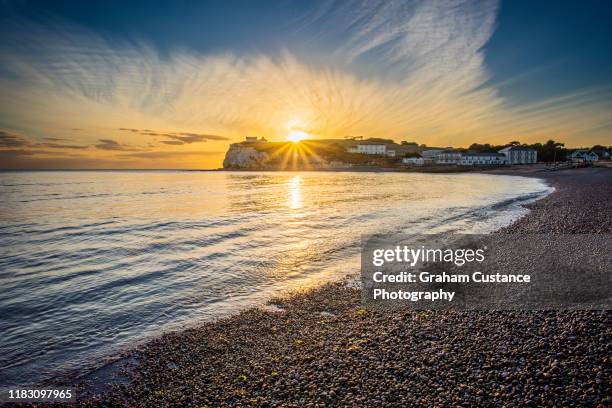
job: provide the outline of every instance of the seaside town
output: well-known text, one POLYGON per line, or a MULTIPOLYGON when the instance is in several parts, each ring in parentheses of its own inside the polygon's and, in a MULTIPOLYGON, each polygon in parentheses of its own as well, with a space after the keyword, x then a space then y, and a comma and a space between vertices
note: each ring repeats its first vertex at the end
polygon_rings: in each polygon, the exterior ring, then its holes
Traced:
POLYGON ((577 167, 587 167, 596 162, 609 160, 612 148, 599 145, 571 149, 565 148, 564 144, 550 140, 545 143, 523 144, 515 140, 505 145, 473 144, 468 148, 432 147, 414 142, 404 141, 397 143, 390 139, 354 137, 339 139, 304 140, 297 142, 269 142, 265 137, 247 136, 243 142, 232 144, 226 154, 223 165, 224 169, 262 169, 277 170, 304 169, 308 170, 373 168, 420 169, 424 171, 444 171, 512 165, 532 165, 538 163, 547 163, 549 170, 577 167))

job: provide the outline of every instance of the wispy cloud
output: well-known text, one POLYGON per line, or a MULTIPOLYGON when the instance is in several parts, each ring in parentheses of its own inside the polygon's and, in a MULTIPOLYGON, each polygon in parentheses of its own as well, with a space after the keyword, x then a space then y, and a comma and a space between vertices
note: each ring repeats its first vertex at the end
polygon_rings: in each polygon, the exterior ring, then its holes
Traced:
POLYGON ((150 151, 146 152, 140 152, 125 154, 121 155, 121 157, 130 158, 153 159, 172 159, 197 156, 197 157, 206 156, 219 155, 223 153, 219 151, 150 151))
POLYGON ((48 153, 49 152, 39 150, 25 149, 4 149, 0 150, 0 157, 8 158, 12 157, 21 156, 30 156, 44 154, 48 153))
POLYGON ((0 148, 6 148, 10 149, 24 147, 28 146, 31 142, 22 136, 4 131, 0 131, 0 148))
POLYGON ((44 137, 43 140, 54 142, 65 141, 69 141, 70 139, 63 138, 51 137, 44 137))
POLYGON ((123 128, 119 128, 120 131, 125 131, 142 135, 147 136, 161 137, 170 139, 161 142, 170 145, 181 145, 201 142, 205 142, 208 140, 223 141, 230 140, 228 137, 216 135, 185 132, 164 132, 147 129, 123 128))
POLYGON ((222 137, 214 135, 192 134, 186 133, 182 133, 179 135, 168 135, 167 137, 176 141, 179 141, 185 144, 188 144, 200 142, 204 142, 208 140, 227 140, 227 138, 222 137))
POLYGON ((84 145, 80 145, 57 143, 54 141, 65 141, 68 139, 49 137, 42 138, 52 142, 36 142, 27 137, 18 134, 0 130, 0 149, 28 148, 29 149, 47 148, 56 149, 77 149, 79 150, 86 149, 90 146, 84 145))
POLYGON ((135 147, 129 145, 123 144, 112 139, 100 139, 98 144, 95 145, 95 148, 102 150, 117 151, 138 151, 143 149, 135 147))
POLYGON ((65 149, 80 150, 87 149, 90 147, 87 145, 73 145, 69 144, 51 143, 41 143, 40 146, 51 148, 60 149, 65 149))

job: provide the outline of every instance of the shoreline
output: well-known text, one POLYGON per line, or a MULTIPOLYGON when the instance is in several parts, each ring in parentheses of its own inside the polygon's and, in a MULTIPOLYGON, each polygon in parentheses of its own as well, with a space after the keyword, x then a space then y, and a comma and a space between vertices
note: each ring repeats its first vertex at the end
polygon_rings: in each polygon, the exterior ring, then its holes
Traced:
MULTIPOLYGON (((205 403, 211 406, 250 404, 256 399, 258 404, 293 403, 310 402, 322 404, 338 401, 358 403, 385 401, 378 399, 368 399, 359 392, 364 383, 347 380, 332 381, 339 374, 328 365, 314 363, 353 357, 368 344, 375 343, 361 327, 362 323, 367 327, 380 329, 384 316, 372 314, 356 315, 359 305, 359 290, 345 285, 342 280, 303 292, 296 292, 284 298, 273 299, 264 307, 243 310, 232 316, 203 323, 194 328, 167 333, 126 353, 124 358, 89 373, 79 387, 87 396, 79 402, 84 405, 95 405, 101 402, 139 404, 144 405, 164 401, 178 403, 177 398, 185 397, 192 403, 205 403), (313 364, 325 372, 329 369, 334 375, 330 383, 338 385, 325 392, 308 392, 300 386, 300 367, 310 373, 313 364), (171 391, 145 396, 143 390, 164 389, 178 384, 176 377, 194 380, 194 367, 208 365, 195 378, 206 393, 182 397, 171 391), (288 399, 292 386, 308 393, 302 402, 288 399), (336 332, 335 323, 349 327, 354 339, 347 339, 343 332, 336 332), (327 340, 322 343, 314 338, 318 333, 327 340), (113 390, 105 383, 120 381, 113 390), (339 399, 340 390, 353 390, 344 394, 345 398, 339 399), (348 354, 342 352, 343 348, 350 349, 348 354), (187 349, 177 354, 176 349, 187 349), (129 368, 122 367, 127 361, 129 368), (288 390, 285 394, 276 391, 288 390)), ((494 233, 543 232, 555 232, 545 220, 552 218, 544 214, 556 209, 560 196, 571 195, 571 187, 591 188, 583 183, 584 176, 594 179, 590 174, 604 172, 604 180, 610 180, 611 170, 594 168, 557 172, 492 170, 482 173, 534 177, 542 179, 555 188, 553 192, 525 206, 529 213, 494 233)), ((402 316, 418 326, 427 326, 429 318, 424 315, 438 315, 444 320, 463 319, 471 313, 487 328, 484 316, 499 314, 510 316, 512 321, 520 325, 525 313, 557 316, 565 314, 597 322, 596 312, 406 312, 402 316)), ((508 401, 502 397, 481 396, 469 400, 473 403, 508 401)), ((437 399, 436 395, 427 403, 451 403, 459 400, 437 399)), ((610 232, 609 220, 599 230, 589 227, 591 232, 610 232)), ((609 214, 610 209, 608 204, 603 207, 603 214, 609 214)), ((378 356, 382 363, 389 355, 384 353, 378 356)), ((398 322, 394 321, 395 330, 402 332, 406 327, 396 327, 398 322)), ((378 384, 376 389, 382 394, 384 385, 378 384)), ((603 314, 603 320, 609 321, 610 313, 603 314)), ((346 376, 352 370, 341 370, 346 376)), ((327 382, 318 387, 329 388, 327 382)), ((402 358, 395 363, 407 363, 402 358)), ((458 390, 445 390, 451 394, 458 390)))
MULTIPOLYGON (((388 167, 360 166, 345 168, 293 169, 283 169, 265 168, 257 169, 235 168, 216 168, 206 169, 188 168, 184 169, 178 168, 159 169, 151 168, 130 169, 114 168, 77 168, 73 169, 69 168, 48 168, 34 169, 26 168, 22 169, 0 168, 0 172, 5 172, 9 173, 18 172, 248 172, 262 172, 266 173, 289 172, 348 172, 397 173, 425 173, 429 174, 476 173, 497 173, 501 174, 508 173, 524 172, 529 174, 542 171, 547 171, 548 167, 542 163, 537 164, 488 166, 468 166, 444 165, 417 167, 388 167)), ((612 167, 612 162, 608 161, 606 162, 599 162, 593 167, 600 168, 608 168, 612 167)), ((571 168, 557 169, 557 171, 567 170, 571 170, 571 168)))

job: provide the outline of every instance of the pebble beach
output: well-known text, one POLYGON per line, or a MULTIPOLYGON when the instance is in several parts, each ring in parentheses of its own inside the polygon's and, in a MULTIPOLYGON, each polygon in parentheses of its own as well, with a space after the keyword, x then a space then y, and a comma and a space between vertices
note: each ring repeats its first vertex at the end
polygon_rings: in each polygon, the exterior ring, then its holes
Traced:
MULTIPOLYGON (((506 406, 610 406, 612 327, 611 311, 459 312, 427 311, 373 312, 361 308, 361 291, 345 280, 273 300, 265 307, 248 309, 238 314, 183 331, 168 333, 127 353, 121 365, 111 376, 94 373, 80 380, 78 406, 175 407, 280 406, 287 407, 360 406, 506 406)), ((554 172, 512 171, 504 173, 540 177, 556 189, 554 193, 528 206, 530 213, 497 233, 611 233, 612 226, 612 168, 590 168, 554 172)))

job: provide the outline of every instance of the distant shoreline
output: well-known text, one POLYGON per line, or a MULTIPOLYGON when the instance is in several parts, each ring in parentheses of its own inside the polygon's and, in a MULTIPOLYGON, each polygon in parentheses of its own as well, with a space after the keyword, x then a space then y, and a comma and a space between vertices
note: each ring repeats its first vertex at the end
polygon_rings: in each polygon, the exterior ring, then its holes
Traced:
MULTIPOLYGON (((475 173, 479 172, 493 174, 514 174, 518 172, 530 174, 547 171, 547 166, 543 163, 531 165, 511 165, 478 167, 474 166, 458 166, 454 165, 442 166, 404 167, 391 168, 362 166, 361 167, 341 168, 301 169, 250 169, 234 168, 196 169, 112 169, 5 169, 0 169, 0 173, 25 172, 246 172, 267 172, 271 173, 286 172, 349 172, 398 173, 475 173)), ((599 162, 593 167, 612 167, 612 162, 599 162)), ((567 171, 565 169, 557 171, 567 171)))

